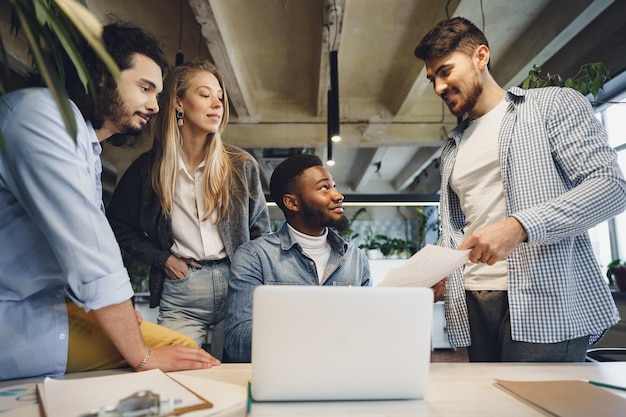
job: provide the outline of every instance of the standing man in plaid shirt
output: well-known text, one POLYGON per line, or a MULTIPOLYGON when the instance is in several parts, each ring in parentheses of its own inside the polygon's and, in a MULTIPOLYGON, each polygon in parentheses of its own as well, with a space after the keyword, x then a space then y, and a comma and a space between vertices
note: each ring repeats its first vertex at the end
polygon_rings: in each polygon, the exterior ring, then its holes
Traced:
POLYGON ((415 55, 425 62, 428 80, 455 116, 468 116, 452 133, 441 155, 441 246, 471 250, 468 263, 448 277, 446 283, 446 316, 451 342, 455 347, 468 346, 469 361, 583 361, 589 344, 598 340, 607 329, 619 320, 618 312, 592 250, 587 230, 622 212, 626 206, 626 183, 616 160, 616 153, 607 143, 606 131, 594 116, 589 103, 580 93, 568 88, 555 87, 527 90, 514 87, 506 91, 496 83, 489 71, 490 49, 484 34, 467 19, 458 17, 439 23, 424 37, 415 50, 415 55))

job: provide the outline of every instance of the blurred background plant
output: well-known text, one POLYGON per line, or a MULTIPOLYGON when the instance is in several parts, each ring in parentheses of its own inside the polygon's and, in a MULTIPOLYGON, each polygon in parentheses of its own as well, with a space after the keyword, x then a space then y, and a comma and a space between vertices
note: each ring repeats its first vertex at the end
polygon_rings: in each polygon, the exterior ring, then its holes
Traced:
MULTIPOLYGON (((438 210, 431 208, 428 210, 423 206, 417 206, 415 209, 417 213, 417 223, 415 237, 416 235, 415 241, 412 243, 417 246, 416 251, 422 248, 425 244, 429 233, 439 231, 440 219, 439 220, 438 210)), ((438 232, 437 235, 434 241, 438 240, 438 232)))
POLYGON ((129 275, 133 290, 135 294, 140 293, 148 293, 149 289, 149 266, 137 260, 132 256, 123 250, 122 251, 122 258, 129 275))
POLYGON ((591 93, 595 100, 599 92, 603 89, 604 85, 610 78, 610 70, 603 62, 595 62, 585 64, 581 66, 577 74, 572 77, 564 79, 558 74, 543 73, 541 67, 536 65, 530 70, 528 75, 521 84, 522 89, 539 88, 550 86, 556 86, 573 88, 584 95, 591 93))
POLYGON ((360 236, 360 234, 354 232, 353 228, 353 222, 358 219, 359 216, 367 212, 367 210, 365 207, 361 207, 351 216, 350 220, 350 224, 347 229, 342 231, 338 231, 338 233, 342 238, 348 242, 360 236))
MULTIPOLYGON (((95 99, 95 89, 80 51, 86 43, 94 50, 116 80, 119 80, 119 69, 106 50, 102 38, 103 27, 97 18, 87 9, 85 0, 0 0, 0 10, 7 10, 7 4, 11 14, 11 31, 16 37, 21 32, 27 42, 34 69, 39 73, 44 83, 49 89, 60 110, 65 125, 72 138, 76 137, 76 124, 65 86, 64 56, 69 57, 77 72, 86 91, 95 99)), ((4 39, 0 38, 0 53, 4 62, 8 62, 4 39)), ((4 148, 4 142, 0 134, 0 147, 4 148)), ((0 82, 0 94, 4 93, 4 87, 0 82)))
POLYGON ((361 243, 359 247, 366 250, 375 249, 379 249, 382 243, 381 238, 380 240, 381 235, 375 233, 374 228, 370 226, 366 230, 361 243))
POLYGON ((610 288, 616 288, 622 291, 626 291, 626 261, 622 262, 619 258, 615 258, 607 266, 606 275, 608 279, 608 283, 610 288))

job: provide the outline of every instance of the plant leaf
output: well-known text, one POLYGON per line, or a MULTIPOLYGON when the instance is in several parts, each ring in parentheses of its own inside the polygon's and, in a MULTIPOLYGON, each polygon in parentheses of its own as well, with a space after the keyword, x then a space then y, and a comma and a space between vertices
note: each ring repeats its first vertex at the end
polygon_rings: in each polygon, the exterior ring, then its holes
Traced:
POLYGON ((58 73, 55 72, 55 67, 42 51, 34 33, 22 9, 17 6, 15 9, 25 36, 30 48, 33 59, 44 81, 50 90, 53 97, 59 109, 62 118, 70 136, 76 140, 77 128, 76 122, 64 84, 62 83, 58 73))
POLYGON ((574 89, 585 95, 592 93, 594 100, 610 76, 610 71, 604 63, 600 62, 583 64, 575 76, 563 79, 560 74, 552 74, 548 73, 545 77, 541 77, 541 67, 533 64, 533 69, 529 71, 528 75, 520 85, 523 89, 534 88, 539 88, 547 86, 563 86, 574 89))
POLYGON ((120 71, 117 65, 107 51, 105 46, 101 38, 102 37, 103 27, 95 16, 81 4, 72 0, 52 0, 52 2, 57 4, 66 16, 75 26, 94 50, 110 72, 114 79, 119 80, 120 76, 120 71))
POLYGON ((51 29, 63 47, 72 62, 81 81, 86 91, 88 91, 88 87, 91 81, 87 67, 82 58, 78 49, 69 32, 60 20, 58 20, 54 14, 50 14, 48 20, 48 24, 51 29))

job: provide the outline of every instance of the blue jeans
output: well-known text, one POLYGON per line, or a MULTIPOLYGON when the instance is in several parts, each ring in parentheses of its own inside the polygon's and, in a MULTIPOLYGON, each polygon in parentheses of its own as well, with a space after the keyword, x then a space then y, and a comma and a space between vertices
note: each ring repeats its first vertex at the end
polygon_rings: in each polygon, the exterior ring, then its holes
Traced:
POLYGON ((222 355, 223 345, 223 324, 226 308, 226 299, 228 288, 229 264, 226 258, 222 261, 200 261, 201 268, 189 267, 189 274, 181 280, 165 279, 157 323, 187 335, 195 340, 199 346, 206 344, 211 344, 211 353, 219 359, 222 355))

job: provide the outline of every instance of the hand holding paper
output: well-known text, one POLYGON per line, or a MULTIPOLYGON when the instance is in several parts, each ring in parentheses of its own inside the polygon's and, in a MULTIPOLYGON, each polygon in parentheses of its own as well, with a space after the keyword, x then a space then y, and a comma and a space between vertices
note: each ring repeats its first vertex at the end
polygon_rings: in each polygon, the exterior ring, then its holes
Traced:
POLYGON ((470 250, 466 250, 460 251, 429 244, 415 254, 400 267, 390 269, 383 280, 378 286, 383 287, 431 287, 452 272, 468 262, 468 257, 470 250))

